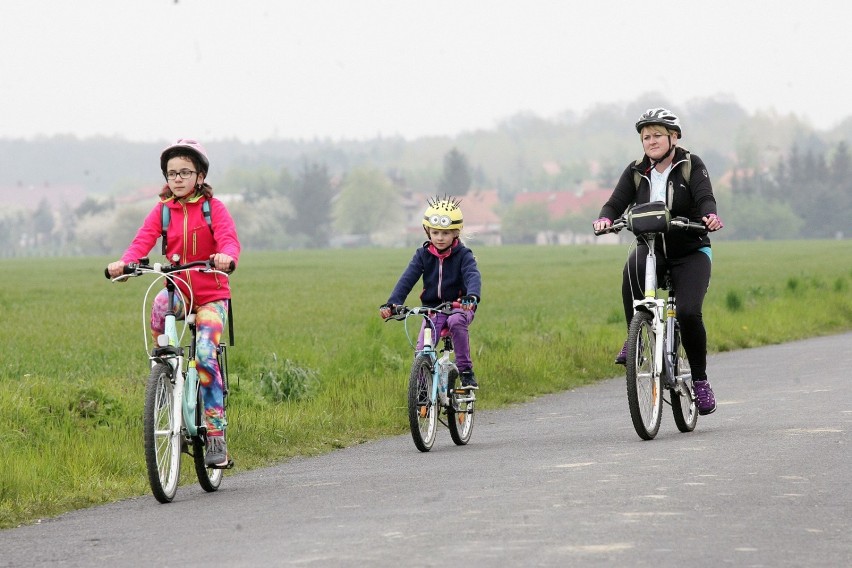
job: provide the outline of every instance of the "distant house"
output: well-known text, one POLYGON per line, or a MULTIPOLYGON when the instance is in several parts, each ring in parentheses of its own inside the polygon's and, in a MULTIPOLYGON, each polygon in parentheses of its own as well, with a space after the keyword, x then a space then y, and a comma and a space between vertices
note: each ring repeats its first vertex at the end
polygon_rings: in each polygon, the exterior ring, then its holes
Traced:
MULTIPOLYGON (((567 191, 525 192, 516 194, 514 205, 523 205, 543 203, 547 208, 549 219, 553 221, 563 219, 570 215, 595 214, 611 195, 611 189, 602 188, 591 182, 583 182, 577 192, 567 191)), ((595 238, 591 229, 591 223, 595 219, 591 216, 588 220, 588 229, 580 231, 567 228, 561 230, 543 229, 536 237, 536 244, 572 244, 602 242, 595 238)))

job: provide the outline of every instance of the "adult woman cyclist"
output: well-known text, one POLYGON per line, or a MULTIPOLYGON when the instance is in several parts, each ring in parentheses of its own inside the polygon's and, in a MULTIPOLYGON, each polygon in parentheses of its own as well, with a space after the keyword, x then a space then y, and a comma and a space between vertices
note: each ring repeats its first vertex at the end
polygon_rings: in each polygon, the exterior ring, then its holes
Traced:
MULTIPOLYGON (((658 201, 664 201, 673 216, 684 216, 695 222, 703 222, 709 232, 721 229, 723 224, 718 214, 707 167, 699 157, 678 146, 682 133, 679 117, 666 108, 654 108, 646 111, 635 124, 644 150, 643 158, 628 165, 621 175, 609 199, 592 225, 596 231, 607 228, 632 205, 658 201)), ((658 270, 661 274, 668 269, 673 287, 677 292, 677 315, 684 347, 690 364, 699 414, 706 415, 716 410, 715 395, 706 374, 706 334, 702 312, 703 302, 710 282, 712 257, 709 235, 683 231, 673 231, 656 240, 658 270)), ((642 298, 647 247, 641 242, 631 253, 623 271, 622 297, 625 316, 628 326, 633 314, 633 300, 642 298)), ((618 364, 626 364, 627 342, 614 361, 618 364)))

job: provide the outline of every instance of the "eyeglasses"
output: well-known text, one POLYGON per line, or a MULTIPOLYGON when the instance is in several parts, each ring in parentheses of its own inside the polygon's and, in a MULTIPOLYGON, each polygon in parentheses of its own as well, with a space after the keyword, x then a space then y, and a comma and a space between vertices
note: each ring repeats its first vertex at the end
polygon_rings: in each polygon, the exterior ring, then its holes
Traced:
POLYGON ((191 175, 198 173, 187 169, 183 169, 179 171, 168 171, 166 176, 168 180, 175 180, 178 176, 183 179, 187 179, 191 177, 191 175))

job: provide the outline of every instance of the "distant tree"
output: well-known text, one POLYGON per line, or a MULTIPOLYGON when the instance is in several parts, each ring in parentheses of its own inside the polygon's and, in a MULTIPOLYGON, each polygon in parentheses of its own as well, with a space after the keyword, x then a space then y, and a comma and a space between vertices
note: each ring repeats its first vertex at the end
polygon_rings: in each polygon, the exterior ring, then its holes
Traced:
POLYGON ((288 229, 291 234, 300 234, 306 236, 306 246, 314 248, 319 248, 327 246, 330 238, 332 200, 334 196, 334 191, 326 166, 316 163, 308 163, 306 160, 289 196, 294 214, 289 220, 289 225, 288 229))
POLYGON ((48 244, 54 229, 55 222, 50 204, 46 199, 42 199, 33 213, 32 218, 33 233, 38 244, 48 244))
POLYGON ((443 176, 440 181, 438 187, 439 193, 454 196, 459 196, 466 195, 470 188, 472 179, 471 169, 469 165, 467 157, 455 148, 454 148, 444 156, 444 163, 443 176))
POLYGON ((513 205, 504 209, 501 218, 501 232, 503 243, 508 244, 534 244, 539 233, 550 229, 549 217, 546 203, 531 203, 522 205, 513 205))
POLYGON ((333 207, 335 229, 342 234, 368 234, 392 227, 400 222, 401 214, 398 193, 392 182, 379 170, 368 168, 358 168, 348 173, 343 181, 339 195, 333 207))

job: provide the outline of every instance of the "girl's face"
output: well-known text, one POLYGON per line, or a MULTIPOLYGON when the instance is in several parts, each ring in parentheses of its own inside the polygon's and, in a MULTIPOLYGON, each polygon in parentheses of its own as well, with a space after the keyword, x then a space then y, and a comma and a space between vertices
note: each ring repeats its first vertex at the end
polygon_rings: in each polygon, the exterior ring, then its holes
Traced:
POLYGON ((179 199, 192 195, 195 191, 195 186, 203 183, 204 178, 204 174, 197 172, 194 163, 187 158, 181 157, 174 157, 168 160, 166 170, 168 174, 177 173, 172 180, 167 178, 168 185, 173 194, 179 199), (193 172, 185 179, 179 175, 182 172, 193 172))
POLYGON ((429 232, 429 240, 438 250, 443 250, 452 245, 453 241, 458 234, 458 231, 454 229, 435 229, 430 227, 428 230, 429 232))
POLYGON ((674 144, 676 140, 676 135, 672 135, 670 140, 668 132, 663 129, 650 126, 645 126, 641 132, 641 139, 645 153, 653 160, 658 160, 667 154, 671 148, 669 144, 674 144))

